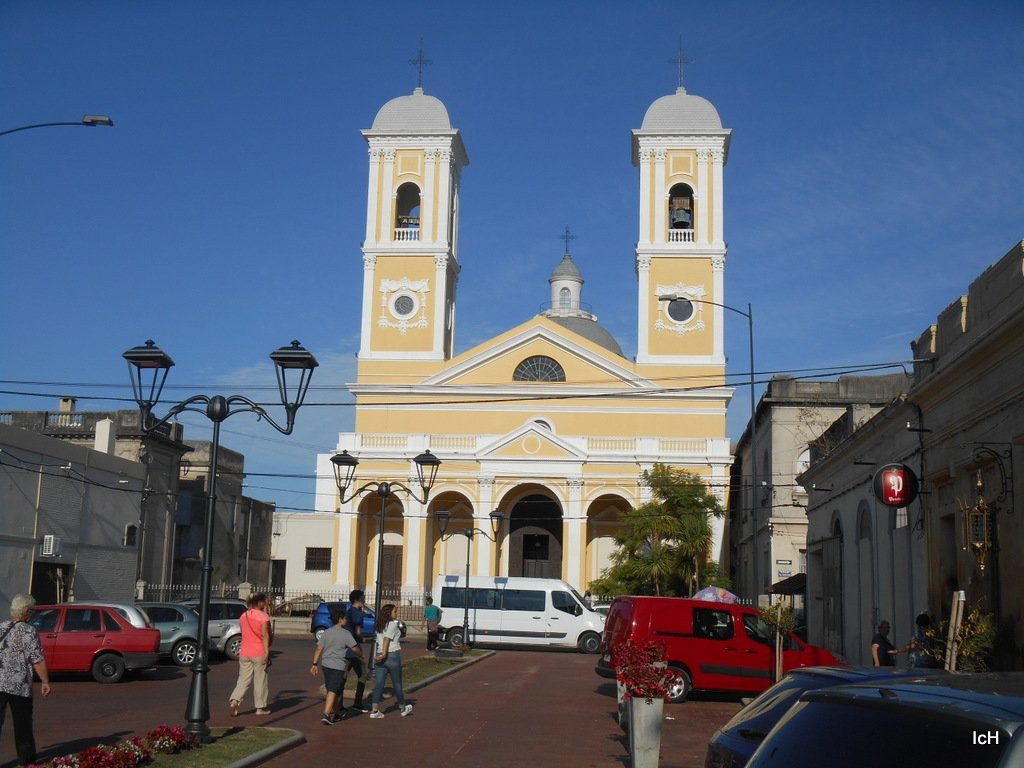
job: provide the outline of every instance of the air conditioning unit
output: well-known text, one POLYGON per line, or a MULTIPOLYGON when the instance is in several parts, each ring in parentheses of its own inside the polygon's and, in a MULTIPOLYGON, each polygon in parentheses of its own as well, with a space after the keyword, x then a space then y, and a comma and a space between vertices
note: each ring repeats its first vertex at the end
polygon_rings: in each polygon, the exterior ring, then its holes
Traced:
POLYGON ((53 535, 43 535, 40 555, 43 557, 58 557, 61 553, 61 541, 60 537, 53 535))

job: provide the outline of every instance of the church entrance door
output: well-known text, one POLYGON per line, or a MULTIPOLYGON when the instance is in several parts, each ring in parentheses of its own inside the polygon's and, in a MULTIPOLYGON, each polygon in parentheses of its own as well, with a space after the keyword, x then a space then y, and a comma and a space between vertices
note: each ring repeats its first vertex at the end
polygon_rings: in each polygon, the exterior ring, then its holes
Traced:
POLYGON ((511 513, 509 540, 509 576, 519 576, 549 578, 562 578, 562 522, 561 509, 557 503, 546 495, 534 494, 524 498, 515 505, 511 513))

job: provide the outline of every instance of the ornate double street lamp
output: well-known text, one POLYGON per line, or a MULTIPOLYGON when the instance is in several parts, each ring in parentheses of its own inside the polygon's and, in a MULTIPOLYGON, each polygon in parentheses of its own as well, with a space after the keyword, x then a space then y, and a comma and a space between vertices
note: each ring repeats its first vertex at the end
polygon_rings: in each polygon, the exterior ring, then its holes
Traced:
MULTIPOLYGON (((466 558, 466 578, 464 596, 464 610, 463 633, 460 644, 457 634, 451 641, 453 645, 463 645, 469 649, 472 645, 472 640, 469 616, 470 599, 471 551, 471 545, 474 535, 481 535, 496 543, 501 524, 504 518, 498 510, 490 512, 491 531, 472 526, 457 529, 447 532, 451 517, 450 512, 446 510, 438 510, 437 515, 439 520, 442 540, 447 540, 457 535, 464 535, 467 541, 466 558)), ((450 632, 449 639, 453 638, 450 632)))
POLYGON ((199 651, 192 666, 192 678, 186 712, 186 732, 204 743, 210 741, 208 683, 208 623, 211 585, 213 536, 215 514, 220 424, 233 414, 252 411, 284 435, 293 431, 295 415, 305 398, 317 360, 296 341, 271 353, 270 357, 275 364, 281 402, 286 412, 286 425, 282 426, 275 422, 262 406, 243 396, 199 395, 191 397, 173 406, 163 418, 156 420, 152 413, 153 407, 157 404, 170 368, 175 364, 170 357, 149 340, 144 345, 135 347, 123 353, 130 372, 134 396, 140 410, 142 430, 147 433, 157 429, 184 411, 203 413, 213 422, 213 430, 205 521, 205 544, 202 554, 199 619, 199 651))
POLYGON ((359 461, 345 450, 331 458, 340 495, 340 504, 345 504, 361 494, 372 492, 379 497, 380 507, 374 613, 375 618, 380 615, 383 575, 383 554, 385 517, 387 498, 400 490, 421 504, 426 504, 431 490, 435 482, 438 469, 442 461, 428 450, 412 459, 416 466, 417 478, 423 497, 401 482, 383 482, 371 481, 352 491, 350 495, 346 496, 347 489, 352 484, 359 461))
POLYGON ((758 563, 757 551, 758 502, 756 416, 753 321, 751 304, 747 303, 747 312, 735 307, 712 301, 681 294, 659 295, 659 299, 668 302, 667 310, 670 316, 679 321, 687 319, 694 314, 693 304, 705 304, 731 311, 747 319, 749 347, 749 395, 750 401, 751 497, 754 519, 754 545, 755 555, 753 559, 753 565, 755 577, 755 590, 760 590, 757 577, 758 563))
POLYGON ((61 126, 84 126, 88 127, 101 126, 105 126, 112 127, 114 124, 111 118, 105 115, 86 115, 79 121, 62 121, 42 123, 22 126, 6 130, 0 131, 0 136, 27 130, 46 127, 61 126))

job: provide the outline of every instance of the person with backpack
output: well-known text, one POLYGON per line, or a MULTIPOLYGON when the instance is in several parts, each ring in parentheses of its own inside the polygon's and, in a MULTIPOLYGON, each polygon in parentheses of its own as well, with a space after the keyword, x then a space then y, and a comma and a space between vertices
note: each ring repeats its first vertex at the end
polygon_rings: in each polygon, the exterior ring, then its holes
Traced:
POLYGON ((349 597, 349 606, 346 612, 346 627, 355 640, 357 647, 348 649, 345 658, 345 680, 351 671, 355 674, 356 683, 353 703, 351 708, 354 712, 367 713, 364 702, 367 675, 366 654, 363 650, 363 644, 372 639, 363 637, 363 621, 365 614, 365 596, 363 590, 351 590, 349 597))
POLYGON ((379 719, 384 717, 384 713, 379 710, 386 678, 390 675, 393 692, 398 704, 400 716, 405 717, 412 713, 413 706, 406 702, 402 682, 401 639, 401 626, 398 620, 398 610, 396 605, 388 604, 383 606, 376 620, 374 668, 375 684, 373 693, 371 719, 379 719))

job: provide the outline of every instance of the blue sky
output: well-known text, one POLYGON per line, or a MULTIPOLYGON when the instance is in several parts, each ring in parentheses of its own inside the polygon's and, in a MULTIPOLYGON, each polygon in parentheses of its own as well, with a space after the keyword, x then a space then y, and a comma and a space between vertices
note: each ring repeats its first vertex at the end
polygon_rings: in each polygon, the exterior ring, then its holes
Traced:
MULTIPOLYGON (((733 134, 726 172, 726 303, 754 309, 757 370, 765 374, 828 366, 859 366, 910 358, 909 342, 1024 234, 1024 4, 1017 2, 519 2, 501 5, 463 2, 73 2, 6 0, 0 3, 0 129, 97 113, 113 116, 115 128, 46 128, 0 137, 0 391, 0 409, 56 409, 56 394, 77 394, 81 411, 129 407, 123 351, 151 337, 176 360, 167 392, 176 398, 219 391, 274 397, 249 386, 274 383, 267 353, 297 337, 322 363, 293 437, 283 437, 245 413, 224 422, 222 444, 244 453, 251 473, 312 473, 316 452, 330 452, 353 415, 342 385, 355 379, 368 154, 362 137, 380 106, 416 87, 415 58, 421 36, 427 59, 424 90, 444 101, 471 157, 464 175, 456 347, 462 351, 531 317, 548 297, 547 277, 560 259, 565 226, 577 236, 570 248, 586 279, 583 297, 630 356, 635 352, 637 176, 630 162, 630 135, 651 103, 677 86, 673 57, 682 36, 687 90, 710 99, 733 134)), ((312 508, 312 480, 252 476, 248 493, 287 507, 312 508)), ((728 315, 729 372, 741 380, 748 372, 745 319, 728 315)), ((739 388, 730 411, 729 432, 737 437, 749 415, 748 394, 739 388)), ((184 417, 188 438, 210 439, 209 421, 184 417)))

